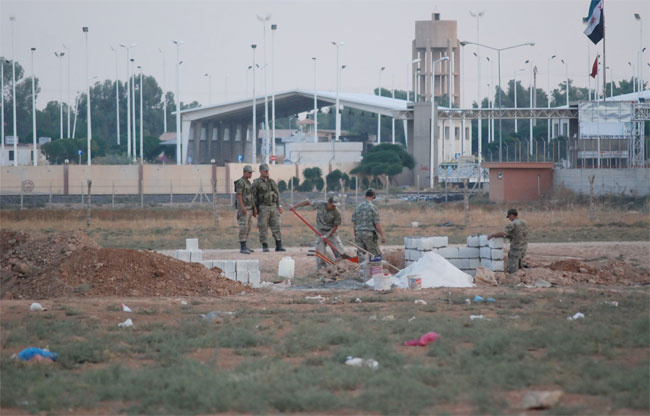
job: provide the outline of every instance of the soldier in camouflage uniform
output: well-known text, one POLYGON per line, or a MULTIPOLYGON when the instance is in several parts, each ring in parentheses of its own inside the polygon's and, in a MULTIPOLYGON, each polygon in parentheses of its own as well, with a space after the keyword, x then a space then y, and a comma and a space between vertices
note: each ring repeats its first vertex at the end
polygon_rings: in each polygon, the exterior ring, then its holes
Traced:
MULTIPOLYGON (((337 233, 337 229, 341 223, 341 214, 338 208, 340 202, 338 197, 332 196, 326 202, 322 201, 312 202, 308 200, 303 201, 292 207, 294 209, 305 206, 312 206, 317 210, 316 225, 317 229, 323 236, 316 236, 315 245, 315 249, 325 255, 327 246, 325 239, 329 241, 337 250, 331 250, 337 259, 341 259, 344 252, 344 247, 337 233)), ((324 263, 318 256, 317 259, 317 269, 320 269, 324 263)))
MULTIPOLYGON (((380 251, 378 245, 378 233, 381 238, 382 243, 386 242, 385 234, 380 222, 380 219, 377 207, 372 203, 376 197, 375 193, 372 189, 368 189, 365 194, 365 200, 356 207, 352 216, 352 220, 354 227, 355 241, 358 246, 368 251, 374 256, 380 255, 380 251)), ((359 262, 366 258, 365 253, 358 251, 359 262)))
POLYGON ((257 216, 257 211, 254 202, 252 191, 252 185, 250 181, 253 170, 249 164, 243 167, 243 176, 235 182, 236 203, 237 211, 237 217, 239 229, 240 253, 249 254, 254 252, 246 246, 247 240, 252 224, 252 218, 257 216))
POLYGON ((286 251, 282 246, 280 226, 281 227, 280 215, 283 211, 279 197, 279 191, 276 182, 269 177, 269 166, 266 164, 260 164, 260 177, 254 180, 252 187, 253 195, 258 215, 258 226, 260 241, 262 244, 264 252, 268 252, 267 233, 269 225, 276 244, 275 251, 286 251))
POLYGON ((506 269, 507 273, 511 274, 516 272, 522 268, 522 261, 527 251, 528 237, 528 223, 522 219, 519 219, 517 210, 510 208, 507 213, 507 217, 511 222, 505 227, 505 231, 492 234, 487 239, 498 237, 510 239, 510 247, 506 269))

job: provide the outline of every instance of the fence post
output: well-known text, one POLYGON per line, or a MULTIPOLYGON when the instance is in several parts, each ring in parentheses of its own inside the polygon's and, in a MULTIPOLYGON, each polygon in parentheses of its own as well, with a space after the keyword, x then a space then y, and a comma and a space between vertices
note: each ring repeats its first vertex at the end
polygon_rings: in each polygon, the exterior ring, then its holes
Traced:
POLYGON ((216 160, 211 158, 212 172, 212 181, 211 179, 212 187, 212 201, 213 209, 214 213, 215 227, 219 228, 219 213, 217 209, 217 189, 216 160))
POLYGON ((470 216, 469 207, 469 179, 465 178, 463 182, 464 182, 464 198, 465 220, 465 228, 469 227, 470 216))
POLYGON ((90 227, 91 211, 91 188, 92 182, 91 180, 87 180, 88 197, 87 198, 87 208, 86 223, 87 227, 90 227))
POLYGON ((84 184, 82 180, 81 183, 81 204, 83 208, 84 202, 84 192, 85 194, 84 184))
POLYGON ((592 175, 588 177, 590 185, 590 196, 589 213, 589 217, 591 221, 595 221, 595 202, 594 189, 594 185, 595 175, 592 175))
POLYGON ((140 206, 142 210, 144 204, 143 203, 144 196, 143 187, 143 179, 141 178, 139 182, 140 182, 140 206))
POLYGON ((173 203, 173 183, 170 179, 170 204, 173 203))
POLYGON ((21 183, 20 190, 20 210, 24 209, 23 208, 23 187, 21 183))
POLYGON ((358 204, 358 197, 359 185, 359 181, 358 176, 355 176, 355 204, 359 205, 358 204))
POLYGON ((111 206, 114 210, 115 204, 115 186, 113 181, 112 186, 112 199, 111 206))
POLYGON ((386 182, 385 188, 386 200, 386 204, 388 204, 389 194, 389 187, 390 185, 389 180, 389 176, 387 175, 385 175, 385 184, 386 182))
POLYGON ((51 205, 52 201, 52 184, 50 181, 49 194, 49 202, 51 205))
POLYGON ((294 189, 294 185, 293 176, 290 180, 290 203, 293 207, 294 201, 294 197, 293 193, 294 189))

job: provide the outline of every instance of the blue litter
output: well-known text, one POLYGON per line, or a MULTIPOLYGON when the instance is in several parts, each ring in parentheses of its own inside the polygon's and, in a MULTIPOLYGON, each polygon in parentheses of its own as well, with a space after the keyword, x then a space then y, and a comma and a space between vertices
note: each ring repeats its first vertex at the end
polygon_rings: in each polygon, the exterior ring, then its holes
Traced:
POLYGON ((474 303, 484 302, 485 300, 484 298, 478 295, 476 295, 474 299, 474 303))
POLYGON ((487 302, 490 303, 494 303, 497 301, 494 298, 490 297, 488 299, 487 297, 487 302))
POLYGON ((379 254, 377 256, 370 258, 369 262, 381 262, 382 260, 382 256, 383 255, 379 254))
POLYGON ((30 347, 25 349, 18 353, 18 357, 22 360, 27 361, 31 360, 34 356, 39 355, 52 360, 52 361, 56 361, 59 355, 60 354, 54 353, 49 351, 34 347, 30 347))

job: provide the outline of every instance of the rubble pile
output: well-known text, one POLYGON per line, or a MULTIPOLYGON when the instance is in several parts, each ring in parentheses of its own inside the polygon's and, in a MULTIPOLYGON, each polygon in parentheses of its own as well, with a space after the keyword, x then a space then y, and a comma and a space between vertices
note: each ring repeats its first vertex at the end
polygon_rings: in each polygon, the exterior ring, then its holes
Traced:
POLYGON ((100 247, 81 230, 54 234, 40 238, 34 238, 24 233, 0 232, 0 299, 41 299, 66 296, 225 296, 240 293, 246 286, 223 277, 219 268, 208 269, 197 263, 187 263, 154 252, 100 247))

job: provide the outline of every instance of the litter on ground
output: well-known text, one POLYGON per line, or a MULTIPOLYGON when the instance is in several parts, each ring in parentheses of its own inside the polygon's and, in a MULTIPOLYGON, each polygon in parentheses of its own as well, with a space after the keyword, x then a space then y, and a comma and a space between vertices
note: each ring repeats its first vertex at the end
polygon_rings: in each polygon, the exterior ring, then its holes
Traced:
POLYGON ((427 305, 427 302, 421 299, 418 299, 413 302, 416 304, 423 305, 427 305))
POLYGON ((18 353, 17 357, 22 360, 27 361, 31 360, 31 359, 40 357, 54 361, 58 358, 59 354, 52 352, 48 350, 34 347, 30 347, 25 349, 18 353))
POLYGON ((405 346, 425 346, 431 343, 440 338, 440 335, 435 332, 429 332, 416 339, 409 340, 404 343, 405 346))
POLYGON ((129 319, 126 319, 124 322, 118 323, 118 327, 132 327, 134 326, 132 321, 129 317, 129 319))
POLYGON ((379 363, 373 359, 365 359, 357 357, 348 356, 346 359, 345 364, 349 366, 360 367, 368 367, 372 369, 376 369, 379 367, 379 363))
POLYGON ((476 295, 474 299, 474 303, 480 303, 485 301, 485 300, 482 296, 478 295, 476 295))
POLYGON ((122 304, 122 310, 125 312, 132 312, 132 309, 126 305, 124 304, 122 304))
POLYGON ((484 315, 480 314, 482 315, 470 315, 470 320, 491 320, 489 319, 484 317, 484 315))
POLYGON ((40 303, 39 303, 32 303, 30 306, 30 311, 44 311, 48 309, 44 308, 43 307, 40 303))
POLYGON ((584 314, 580 312, 578 312, 572 316, 567 318, 567 320, 571 321, 573 320, 584 319, 584 314))

